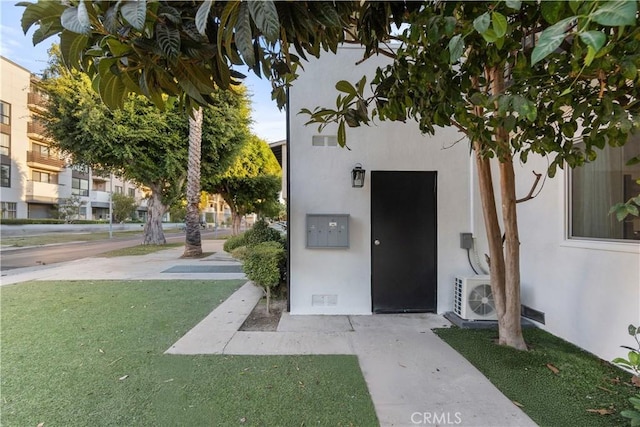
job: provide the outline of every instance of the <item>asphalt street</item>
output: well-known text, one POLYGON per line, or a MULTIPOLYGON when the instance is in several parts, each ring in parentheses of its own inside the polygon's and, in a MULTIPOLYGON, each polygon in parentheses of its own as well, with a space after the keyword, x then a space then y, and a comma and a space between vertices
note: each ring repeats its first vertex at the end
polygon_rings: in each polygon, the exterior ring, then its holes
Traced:
MULTIPOLYGON (((13 248, 4 248, 0 253, 0 272, 18 268, 41 266, 70 261, 95 256, 110 251, 140 245, 142 240, 142 233, 133 237, 118 238, 95 241, 79 242, 27 247, 17 249, 13 248)), ((184 233, 166 233, 165 236, 168 243, 184 242, 185 237, 184 233)), ((203 238, 212 238, 215 231, 203 231, 201 234, 203 238)), ((227 230, 216 231, 218 237, 223 235, 227 230)))

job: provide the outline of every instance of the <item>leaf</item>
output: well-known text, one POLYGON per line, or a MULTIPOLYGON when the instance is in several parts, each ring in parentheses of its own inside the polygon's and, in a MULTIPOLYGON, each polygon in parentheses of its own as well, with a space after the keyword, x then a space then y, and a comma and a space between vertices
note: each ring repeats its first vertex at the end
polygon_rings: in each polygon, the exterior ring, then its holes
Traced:
POLYGON ((63 30, 60 36, 60 50, 64 61, 67 67, 74 67, 80 63, 81 53, 86 46, 89 38, 85 35, 75 33, 68 30, 63 30))
POLYGON ((524 408, 524 405, 517 401, 513 400, 512 401, 517 407, 524 408))
POLYGON ((343 148, 346 144, 346 135, 345 124, 344 120, 341 120, 338 127, 337 140, 338 144, 343 148))
POLYGON ((336 89, 341 92, 349 94, 354 96, 357 94, 356 90, 351 83, 345 80, 340 80, 342 81, 337 82, 335 86, 336 89))
POLYGON ((606 35, 599 31, 590 31, 584 32, 579 34, 580 39, 588 46, 592 47, 597 52, 603 47, 606 42, 606 35))
POLYGON ((21 18, 21 24, 23 32, 26 34, 33 24, 38 23, 42 24, 43 21, 50 20, 60 20, 61 15, 68 7, 58 2, 48 1, 50 2, 24 3, 18 3, 17 6, 26 6, 21 18))
POLYGON ((68 30, 75 33, 82 34, 87 34, 90 30, 90 25, 87 23, 83 24, 78 17, 78 8, 67 8, 62 14, 60 19, 63 27, 68 30))
POLYGON ((181 41, 180 38, 180 33, 178 29, 169 26, 163 23, 158 23, 156 26, 156 37, 160 48, 168 59, 175 60, 179 54, 181 41))
POLYGON ((206 35, 206 29, 209 15, 213 2, 212 0, 205 0, 200 6, 196 12, 195 21, 196 27, 198 31, 201 35, 206 35))
POLYGON ((494 29, 490 28, 485 32, 482 35, 485 40, 489 43, 495 43, 498 39, 498 38, 494 29))
POLYGON ((559 374, 560 370, 552 364, 547 362, 546 367, 550 370, 555 374, 559 374))
POLYGON ((126 94, 126 89, 123 82, 121 80, 113 71, 114 64, 117 59, 102 59, 98 65, 99 80, 98 81, 98 91, 102 100, 107 107, 111 109, 115 109, 119 108, 123 105, 126 94))
POLYGON ((615 413, 615 410, 610 408, 603 408, 599 409, 587 409, 586 411, 590 413, 595 413, 601 415, 610 415, 615 413))
POLYGON ((574 17, 569 17, 544 30, 541 34, 537 44, 533 50, 531 60, 531 65, 533 66, 553 52, 560 46, 566 35, 565 33, 567 29, 568 24, 576 18, 574 17))
POLYGON ((242 2, 239 7, 238 16, 238 20, 236 26, 235 41, 245 62, 249 67, 253 67, 255 64, 255 53, 253 47, 253 39, 250 18, 250 13, 246 2, 242 2))
POLYGON ((631 383, 636 387, 640 387, 640 377, 639 377, 636 375, 634 375, 631 379, 631 383))
POLYGON ((628 331, 629 335, 634 336, 635 336, 639 329, 632 324, 631 323, 628 327, 628 331))
POLYGON ((505 36, 507 31, 508 25, 506 17, 502 14, 498 12, 492 12, 492 18, 493 28, 498 38, 501 38, 505 36))
POLYGON ((594 11, 591 16, 592 19, 599 24, 607 26, 613 26, 636 25, 637 1, 632 1, 618 0, 616 1, 608 1, 594 11))
POLYGON ((507 7, 517 10, 520 10, 521 6, 521 0, 506 0, 506 3, 507 7))
POLYGON ((542 1, 540 4, 541 13, 546 22, 550 24, 557 22, 564 7, 564 1, 542 1))
POLYGON ((587 49, 587 54, 585 57, 585 63, 587 66, 591 65, 592 62, 595 57, 596 53, 595 49, 591 46, 588 46, 587 49))
POLYGON ((123 3, 120 9, 122 15, 124 19, 136 29, 139 30, 143 30, 146 17, 146 0, 135 0, 133 1, 127 1, 123 3))
POLYGON ((280 26, 276 7, 273 1, 269 0, 249 0, 248 2, 250 14, 257 27, 269 42, 275 42, 278 38, 280 26))
POLYGON ((458 61, 462 55, 464 47, 464 42, 461 34, 458 34, 449 41, 448 48, 450 52, 450 63, 452 64, 458 61))
POLYGON ((489 13, 485 12, 484 14, 474 19, 473 23, 473 27, 479 32, 477 33, 483 34, 489 29, 491 22, 491 17, 489 13))
POLYGON ((90 21, 85 0, 81 0, 78 4, 78 11, 77 18, 79 22, 82 26, 86 28, 90 28, 90 21))

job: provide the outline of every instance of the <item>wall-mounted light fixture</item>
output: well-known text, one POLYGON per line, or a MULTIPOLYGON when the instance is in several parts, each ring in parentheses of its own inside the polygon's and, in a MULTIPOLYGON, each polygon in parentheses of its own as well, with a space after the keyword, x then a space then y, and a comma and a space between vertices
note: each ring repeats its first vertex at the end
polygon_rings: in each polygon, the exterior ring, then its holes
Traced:
POLYGON ((352 182, 352 187, 355 188, 362 188, 364 185, 365 179, 365 175, 366 171, 363 169, 361 164, 357 163, 353 169, 351 174, 352 182))

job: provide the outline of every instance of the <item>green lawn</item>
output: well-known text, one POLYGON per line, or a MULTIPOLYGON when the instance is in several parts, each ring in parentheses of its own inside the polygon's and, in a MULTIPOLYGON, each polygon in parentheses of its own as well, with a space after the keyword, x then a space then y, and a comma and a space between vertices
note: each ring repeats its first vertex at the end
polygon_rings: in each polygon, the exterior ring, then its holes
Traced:
POLYGON ((377 419, 355 356, 231 356, 211 355, 193 356, 163 355, 164 351, 245 281, 68 281, 63 282, 34 282, 5 286, 0 289, 1 359, 0 369, 2 398, 0 424, 4 426, 86 426, 90 425, 137 426, 321 425, 325 426, 376 425, 377 419))
POLYGON ((112 257, 129 256, 138 256, 145 255, 168 249, 180 247, 185 247, 183 242, 178 243, 167 243, 163 245, 139 245, 126 248, 118 249, 100 254, 101 257, 106 257, 108 258, 112 257))
POLYGON ((525 339, 530 347, 530 351, 522 352, 494 344, 497 334, 496 330, 475 330, 452 328, 434 330, 440 337, 465 357, 510 399, 522 405, 522 409, 540 426, 616 426, 629 425, 628 420, 619 415, 619 411, 632 408, 628 400, 637 390, 629 383, 631 375, 557 337, 537 328, 524 330, 525 339))
MULTIPOLYGON (((109 232, 57 232, 55 233, 49 233, 31 236, 19 236, 3 237, 1 243, 4 246, 24 247, 29 246, 35 246, 51 244, 58 244, 82 241, 86 241, 109 240, 109 232)), ((118 231, 113 231, 112 235, 114 239, 123 238, 130 238, 136 236, 142 236, 142 226, 140 230, 118 231)), ((163 230, 164 234, 175 234, 181 232, 179 229, 163 230)))

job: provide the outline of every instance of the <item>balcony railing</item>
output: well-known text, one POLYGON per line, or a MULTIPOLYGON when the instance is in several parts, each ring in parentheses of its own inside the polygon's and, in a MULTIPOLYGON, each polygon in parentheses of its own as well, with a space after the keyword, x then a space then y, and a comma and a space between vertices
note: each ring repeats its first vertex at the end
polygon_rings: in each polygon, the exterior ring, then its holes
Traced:
POLYGON ((90 200, 93 202, 108 203, 110 200, 110 193, 105 191, 98 191, 94 190, 90 192, 90 200))
POLYGON ((31 167, 39 167, 58 171, 62 170, 65 166, 65 161, 61 159, 56 155, 43 155, 42 153, 35 151, 27 151, 27 164, 31 167))
POLYGON ((60 185, 55 183, 48 183, 32 181, 28 181, 26 187, 26 201, 29 202, 54 203, 58 203, 60 198, 60 185))
POLYGON ((41 141, 48 141, 49 139, 46 128, 41 122, 36 121, 32 121, 27 123, 27 134, 29 138, 41 141))
POLYGON ((45 108, 46 106, 47 97, 44 95, 40 93, 36 92, 29 92, 28 95, 28 105, 30 106, 34 106, 42 108, 45 108))

